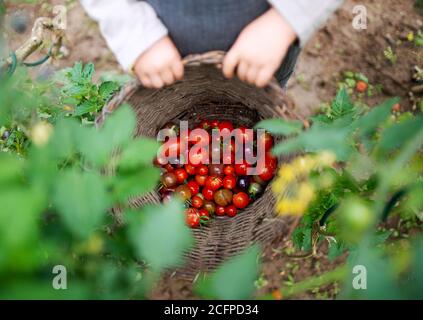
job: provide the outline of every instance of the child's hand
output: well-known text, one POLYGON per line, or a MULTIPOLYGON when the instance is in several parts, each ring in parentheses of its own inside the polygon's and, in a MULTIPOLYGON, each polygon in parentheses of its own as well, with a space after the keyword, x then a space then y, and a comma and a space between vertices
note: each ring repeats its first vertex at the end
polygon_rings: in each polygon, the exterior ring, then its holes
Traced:
POLYGON ((184 69, 180 55, 177 49, 169 37, 164 37, 139 56, 134 66, 134 72, 144 86, 150 88, 160 88, 165 85, 169 85, 178 80, 182 79, 184 73, 184 69))
POLYGON ((238 77, 242 80, 260 87, 267 85, 276 71, 280 66, 290 46, 295 40, 297 36, 292 28, 276 10, 272 8, 245 27, 238 37, 236 41, 225 57, 223 64, 223 73, 228 78, 233 77, 236 68, 238 77))

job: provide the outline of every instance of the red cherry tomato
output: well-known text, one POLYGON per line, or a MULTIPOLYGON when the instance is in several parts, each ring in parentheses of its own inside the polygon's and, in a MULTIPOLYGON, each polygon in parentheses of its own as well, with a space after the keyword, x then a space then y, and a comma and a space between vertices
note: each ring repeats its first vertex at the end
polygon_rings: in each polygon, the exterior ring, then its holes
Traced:
POLYGON ((189 164, 185 164, 184 169, 185 167, 186 172, 190 175, 195 175, 196 173, 196 168, 193 166, 189 164))
POLYGON ((204 165, 200 165, 200 166, 196 168, 196 174, 201 175, 207 175, 209 170, 208 167, 209 166, 204 165))
POLYGON ((203 198, 199 197, 201 196, 195 195, 197 196, 192 197, 191 202, 192 206, 195 208, 199 209, 203 207, 204 202, 203 198))
POLYGON ((215 214, 218 216, 224 216, 225 214, 225 208, 226 207, 222 206, 217 205, 216 208, 215 214))
POLYGON ((200 186, 204 186, 207 179, 207 176, 196 175, 195 178, 195 182, 200 186))
POLYGON ((212 120, 211 122, 210 120, 210 125, 212 129, 220 127, 219 126, 219 121, 217 120, 212 120))
POLYGON ((200 187, 197 182, 196 182, 192 180, 188 182, 187 185, 190 190, 192 195, 196 195, 199 191, 200 187))
POLYGON ((233 175, 226 175, 223 180, 223 187, 227 189, 231 189, 235 188, 236 184, 237 181, 235 176, 233 175))
POLYGON ((233 132, 232 131, 234 128, 232 122, 228 121, 221 121, 218 126, 219 130, 222 131, 225 129, 229 130, 229 132, 233 132))
POLYGON ((260 179, 264 181, 268 181, 272 179, 273 178, 275 174, 275 169, 277 168, 274 168, 268 165, 265 165, 259 176, 260 179))
POLYGON ((222 187, 223 182, 221 178, 216 176, 210 176, 206 179, 205 186, 208 188, 214 191, 215 191, 222 187))
POLYGON ((238 175, 247 175, 247 169, 249 165, 245 162, 241 164, 235 164, 235 173, 238 175))
POLYGON ((237 208, 233 205, 230 205, 226 207, 225 210, 226 215, 230 216, 228 217, 232 217, 236 216, 237 212, 237 208))
POLYGON ((242 209, 249 205, 249 197, 246 193, 242 192, 240 192, 234 195, 232 201, 236 208, 242 209))
POLYGON ((188 174, 185 169, 176 169, 174 172, 175 175, 178 183, 180 184, 184 183, 185 180, 188 179, 188 174))
POLYGON ((274 143, 274 140, 271 134, 267 132, 264 133, 266 134, 260 136, 258 143, 263 144, 266 152, 271 150, 270 149, 273 147, 274 143))
POLYGON ((204 219, 205 217, 208 221, 208 219, 210 216, 210 214, 208 210, 204 209, 200 209, 199 211, 200 219, 202 218, 204 219))
POLYGON ((206 187, 204 187, 202 191, 202 193, 205 199, 208 200, 213 200, 214 198, 214 191, 206 187))
POLYGON ((193 208, 190 208, 186 210, 186 221, 188 226, 193 227, 191 228, 198 227, 200 224, 200 215, 198 210, 193 208))
POLYGON ((230 165, 226 165, 224 168, 224 174, 227 175, 233 175, 235 174, 235 170, 234 166, 230 165))
POLYGON ((173 172, 175 169, 172 165, 168 163, 168 164, 165 165, 164 168, 167 172, 173 172))

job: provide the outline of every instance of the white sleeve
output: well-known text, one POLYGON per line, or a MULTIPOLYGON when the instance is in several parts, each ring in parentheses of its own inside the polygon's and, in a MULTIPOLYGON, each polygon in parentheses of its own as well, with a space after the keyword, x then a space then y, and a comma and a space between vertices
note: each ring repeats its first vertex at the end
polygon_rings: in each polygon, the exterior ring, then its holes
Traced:
POLYGON ((343 0, 318 0, 320 1, 312 0, 268 0, 271 5, 280 13, 291 26, 297 34, 301 44, 304 45, 325 20, 342 4, 343 0))
POLYGON ((108 45, 115 55, 118 61, 125 70, 129 70, 141 53, 167 34, 167 30, 156 14, 153 8, 147 3, 143 1, 129 0, 81 0, 82 4, 89 16, 98 22, 102 33, 108 45))

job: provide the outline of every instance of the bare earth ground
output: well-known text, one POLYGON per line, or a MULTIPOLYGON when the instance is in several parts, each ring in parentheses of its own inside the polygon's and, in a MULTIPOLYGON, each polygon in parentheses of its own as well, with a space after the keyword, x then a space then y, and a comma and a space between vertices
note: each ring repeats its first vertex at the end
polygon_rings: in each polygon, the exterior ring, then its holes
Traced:
MULTIPOLYGON (((317 111, 320 104, 331 100, 335 94, 337 82, 341 80, 343 72, 350 70, 365 74, 372 84, 381 84, 383 89, 379 95, 364 100, 372 104, 379 102, 388 97, 398 96, 402 98, 401 107, 405 110, 413 109, 413 105, 408 93, 411 86, 411 68, 415 65, 422 65, 423 55, 405 40, 409 32, 423 29, 423 16, 416 11, 413 0, 368 0, 364 1, 348 0, 306 46, 298 62, 297 69, 289 84, 288 93, 295 103, 297 109, 304 115, 310 115, 317 111), (368 11, 368 30, 359 31, 352 28, 352 8, 358 4, 364 4, 368 11), (383 52, 390 45, 398 57, 397 64, 392 64, 386 59, 383 52)), ((66 46, 70 53, 67 57, 52 64, 56 67, 71 66, 75 61, 94 62, 99 73, 118 69, 116 61, 99 34, 96 24, 89 20, 77 2, 66 0, 69 10, 66 46)), ((287 239, 277 239, 263 254, 262 274, 257 284, 259 294, 269 293, 280 287, 332 269, 346 258, 343 257, 330 264, 325 255, 326 245, 323 245, 317 257, 301 261, 289 259, 280 253, 281 249, 291 245, 287 239)), ((191 283, 166 276, 150 296, 154 299, 195 299, 191 289, 191 283)), ((306 299, 324 298, 334 298, 339 291, 337 283, 323 288, 316 288, 298 297, 306 299)), ((30 14, 32 19, 37 16, 48 15, 51 9, 50 5, 45 4, 35 7, 19 5, 19 9, 23 9, 30 14)), ((24 35, 13 34, 9 42, 15 47, 27 37, 28 33, 24 35)), ((53 0, 48 3, 61 4, 66 1, 53 0)), ((15 6, 9 10, 16 10, 15 6)))

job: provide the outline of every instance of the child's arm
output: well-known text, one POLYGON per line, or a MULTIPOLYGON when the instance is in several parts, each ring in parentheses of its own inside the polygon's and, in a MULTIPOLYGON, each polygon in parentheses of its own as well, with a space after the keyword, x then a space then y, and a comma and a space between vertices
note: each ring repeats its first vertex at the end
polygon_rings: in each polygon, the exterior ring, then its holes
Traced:
POLYGON ((160 87, 182 77, 183 75, 183 68, 180 56, 177 50, 168 36, 166 28, 157 16, 153 8, 147 3, 143 1, 129 0, 81 0, 82 4, 90 16, 98 22, 101 30, 109 46, 116 56, 122 67, 126 70, 133 70, 144 85, 150 87, 160 87))
POLYGON ((242 80, 260 87, 262 87, 269 83, 274 74, 280 66, 289 48, 297 38, 302 46, 320 25, 342 2, 342 0, 322 0, 318 1, 314 0, 268 0, 274 7, 252 22, 243 30, 234 44, 226 56, 223 65, 223 71, 225 76, 229 78, 233 76, 236 70, 238 77, 242 80))

